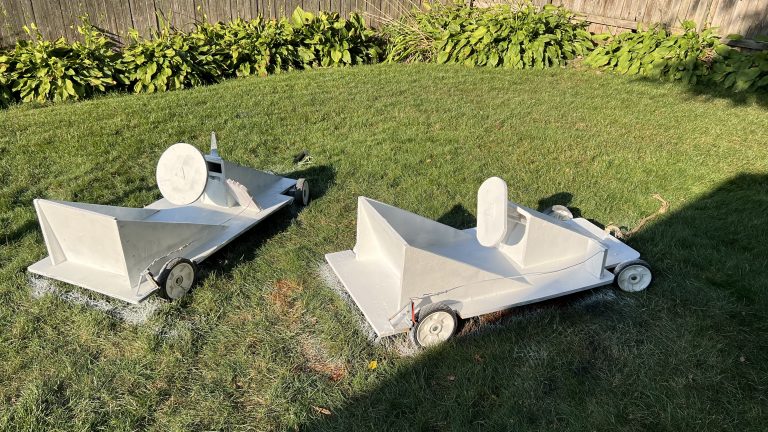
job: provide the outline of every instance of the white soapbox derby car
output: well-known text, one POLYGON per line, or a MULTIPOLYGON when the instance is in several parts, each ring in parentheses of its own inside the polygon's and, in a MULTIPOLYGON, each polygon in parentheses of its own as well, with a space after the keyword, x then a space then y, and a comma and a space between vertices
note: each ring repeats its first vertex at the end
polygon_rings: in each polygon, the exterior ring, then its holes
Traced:
POLYGON ((157 165, 156 180, 163 198, 143 208, 131 208, 38 199, 34 203, 49 255, 28 268, 30 272, 82 287, 132 303, 138 303, 154 291, 168 299, 176 299, 186 294, 196 281, 196 265, 274 212, 296 200, 305 206, 309 200, 308 183, 303 179, 296 180, 241 166, 224 160, 218 155, 216 137, 212 134, 210 155, 203 155, 196 147, 183 143, 174 144, 163 153, 157 165))
POLYGON ((639 253, 585 219, 573 217, 567 208, 557 205, 545 214, 508 201, 507 185, 502 179, 494 177, 484 181, 478 192, 477 228, 459 230, 365 197, 358 198, 357 239, 354 249, 326 255, 327 261, 379 337, 410 331, 412 339, 418 346, 429 346, 446 340, 456 333, 459 320, 597 287, 615 282, 623 291, 636 292, 647 288, 652 279, 651 267, 639 258, 639 253))

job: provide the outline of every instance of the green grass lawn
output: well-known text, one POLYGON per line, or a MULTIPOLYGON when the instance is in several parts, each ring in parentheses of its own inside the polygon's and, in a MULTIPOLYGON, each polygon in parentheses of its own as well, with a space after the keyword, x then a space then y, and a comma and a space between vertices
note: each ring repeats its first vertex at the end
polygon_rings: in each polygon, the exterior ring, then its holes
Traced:
POLYGON ((15 107, 0 113, 0 429, 5 430, 553 430, 761 430, 768 422, 768 112, 763 100, 716 98, 680 87, 573 70, 511 71, 428 65, 396 65, 292 73, 166 94, 107 97, 85 102, 44 107, 15 107), (670 210, 628 241, 653 265, 658 279, 646 292, 629 295, 607 287, 471 322, 464 335, 440 347, 404 357, 391 345, 371 343, 357 324, 360 316, 323 281, 323 254, 354 246, 356 197, 361 194, 458 227, 473 226, 478 185, 495 174, 510 183, 510 199, 531 207, 565 203, 589 219, 630 227, 659 207, 651 195, 657 192, 670 202, 670 210), (73 293, 102 302, 107 298, 60 284, 58 294, 33 297, 25 268, 46 254, 31 201, 37 197, 139 207, 158 199, 153 166, 166 146, 182 140, 206 150, 210 131, 216 130, 222 155, 233 162, 309 179, 316 199, 303 211, 283 210, 202 264, 198 288, 178 303, 162 303, 146 322, 137 325, 70 299, 73 293), (313 163, 297 168, 290 158, 304 148, 310 151, 313 163))

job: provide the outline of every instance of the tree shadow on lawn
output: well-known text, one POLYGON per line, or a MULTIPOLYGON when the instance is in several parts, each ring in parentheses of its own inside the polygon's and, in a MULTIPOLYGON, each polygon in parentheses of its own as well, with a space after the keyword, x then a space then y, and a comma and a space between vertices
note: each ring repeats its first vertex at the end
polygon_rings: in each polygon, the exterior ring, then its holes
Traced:
POLYGON ((314 415, 300 430, 505 430, 554 429, 601 430, 619 428, 697 429, 707 424, 749 429, 765 423, 760 406, 764 401, 764 384, 759 378, 768 375, 768 348, 761 340, 768 331, 768 252, 768 175, 741 174, 642 230, 629 241, 654 267, 656 282, 645 293, 627 294, 609 286, 534 305, 511 309, 499 320, 414 357, 381 363, 368 379, 377 381, 374 388, 353 396, 340 406, 329 406, 331 416, 314 415))

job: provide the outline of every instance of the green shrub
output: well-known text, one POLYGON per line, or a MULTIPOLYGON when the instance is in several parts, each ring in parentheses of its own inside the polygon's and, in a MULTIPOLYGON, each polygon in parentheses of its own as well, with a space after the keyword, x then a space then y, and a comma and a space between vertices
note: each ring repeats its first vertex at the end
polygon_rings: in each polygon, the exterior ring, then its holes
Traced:
POLYGON ((297 7, 293 13, 291 19, 294 29, 298 51, 304 67, 332 67, 372 63, 378 61, 382 53, 381 44, 374 31, 367 28, 361 16, 353 13, 348 20, 340 18, 337 13, 321 13, 316 16, 297 7))
POLYGON ((445 6, 439 4, 422 11, 417 11, 387 26, 385 32, 389 37, 387 57, 388 61, 435 61, 439 63, 459 63, 471 66, 482 66, 516 68, 541 68, 562 65, 578 56, 586 55, 593 46, 591 35, 586 30, 586 23, 575 20, 572 13, 562 8, 549 5, 540 10, 528 3, 517 6, 503 5, 486 8, 471 8, 463 5, 445 6))
POLYGON ((737 91, 751 90, 768 87, 768 51, 741 51, 722 44, 712 28, 697 32, 694 22, 686 21, 683 25, 684 32, 680 34, 670 34, 661 27, 653 27, 642 31, 623 33, 608 39, 606 43, 596 48, 587 58, 585 62, 589 65, 622 74, 644 76, 657 79, 679 80, 688 84, 700 83, 720 86, 737 91))
POLYGON ((683 22, 684 34, 670 34, 662 27, 652 27, 642 31, 622 33, 610 39, 604 44, 598 47, 586 58, 585 63, 594 67, 611 70, 621 74, 645 76, 660 79, 681 80, 686 83, 694 84, 701 81, 709 72, 711 64, 716 54, 715 50, 720 44, 719 39, 712 29, 706 29, 700 33, 696 31, 695 24, 690 21, 683 22))
POLYGON ((400 19, 391 21, 382 28, 382 33, 387 40, 386 53, 386 62, 427 62, 434 61, 437 55, 436 42, 451 20, 451 16, 454 16, 455 20, 461 22, 465 16, 477 10, 464 7, 444 7, 438 4, 434 8, 428 3, 423 3, 424 10, 415 9, 403 15, 400 19))
POLYGON ((262 76, 288 69, 297 67, 299 60, 295 44, 293 27, 284 19, 265 21, 260 17, 248 21, 239 19, 226 23, 200 23, 192 34, 193 39, 202 38, 200 43, 206 44, 212 48, 220 70, 223 76, 230 77, 235 76, 242 77, 255 74, 262 76))
POLYGON ((69 43, 62 38, 52 41, 45 41, 34 25, 24 28, 27 33, 33 36, 33 40, 21 40, 16 43, 15 47, 0 57, 0 83, 3 89, 0 93, 0 99, 5 100, 12 98, 25 102, 34 101, 44 102, 49 100, 56 101, 81 98, 104 92, 116 86, 121 77, 117 68, 118 54, 114 51, 113 43, 85 20, 78 30, 83 36, 84 42, 69 43))
POLYGON ((717 50, 718 57, 713 62, 712 70, 709 76, 710 80, 726 88, 731 88, 735 91, 742 91, 768 88, 768 50, 750 52, 748 51, 741 51, 724 46, 720 46, 717 50))
POLYGON ((540 10, 528 3, 514 6, 504 5, 487 8, 472 8, 463 4, 426 6, 389 23, 378 33, 366 27, 360 15, 352 14, 347 20, 334 13, 311 14, 297 7, 290 19, 265 20, 260 17, 247 21, 239 19, 226 23, 199 22, 190 33, 173 29, 166 23, 148 38, 143 38, 134 30, 129 31, 129 44, 120 50, 84 18, 78 29, 84 41, 70 43, 62 38, 52 41, 44 40, 34 25, 25 29, 33 40, 19 40, 14 47, 0 54, 0 107, 17 101, 54 101, 83 98, 113 90, 140 92, 166 91, 218 82, 227 78, 254 75, 263 76, 285 70, 319 67, 334 67, 378 62, 384 53, 389 62, 425 61, 506 68, 541 68, 562 65, 579 56, 586 56, 585 64, 623 74, 677 80, 692 84, 706 82, 741 91, 768 87, 768 51, 744 52, 722 45, 711 28, 697 33, 693 22, 685 22, 683 34, 671 34, 659 27, 609 37, 605 35, 594 36, 587 32, 585 23, 563 8, 549 5, 540 10))
POLYGON ((120 50, 85 20, 79 30, 85 42, 70 43, 62 38, 52 41, 45 41, 34 26, 28 32, 36 32, 32 41, 19 40, 9 52, 0 55, 0 105, 7 105, 15 100, 30 101, 77 99, 113 89, 126 89, 137 93, 173 90, 213 83, 232 77, 257 74, 261 76, 285 70, 313 67, 332 67, 374 62, 378 60, 382 51, 380 40, 373 31, 367 28, 359 15, 352 14, 347 21, 335 13, 314 15, 297 8, 290 20, 284 18, 266 21, 260 17, 247 21, 239 19, 226 23, 197 23, 193 31, 185 32, 170 28, 167 22, 162 22, 161 30, 144 39, 136 30, 129 30, 128 45, 120 50))
POLYGON ((8 63, 9 57, 4 55, 0 55, 0 108, 5 107, 12 103, 15 99, 11 90, 11 79, 7 71, 9 65, 8 63))
POLYGON ((177 30, 172 30, 166 22, 159 31, 154 33, 148 38, 141 37, 136 30, 129 30, 129 43, 123 50, 119 66, 127 78, 129 89, 137 93, 173 90, 202 85, 222 79, 222 73, 218 59, 214 56, 216 47, 208 44, 204 35, 187 33, 177 30))

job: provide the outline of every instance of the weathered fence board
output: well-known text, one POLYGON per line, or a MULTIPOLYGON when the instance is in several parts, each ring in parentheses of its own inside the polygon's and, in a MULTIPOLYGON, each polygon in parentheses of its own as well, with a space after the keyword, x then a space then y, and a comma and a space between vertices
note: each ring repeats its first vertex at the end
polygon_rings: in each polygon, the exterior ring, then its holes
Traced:
MULTIPOLYGON (((10 45, 17 39, 27 37, 21 28, 26 24, 35 23, 46 38, 77 38, 76 26, 79 17, 87 14, 94 25, 119 38, 124 38, 130 28, 135 28, 145 36, 158 29, 160 24, 159 15, 176 27, 187 29, 204 17, 211 21, 225 21, 239 17, 247 19, 260 15, 270 18, 288 15, 298 6, 313 13, 321 10, 334 11, 346 16, 351 12, 361 12, 370 24, 378 27, 389 18, 394 18, 421 4, 422 0, 0 0, 0 45, 10 45)), ((539 6, 550 4, 560 5, 584 15, 592 24, 592 31, 620 31, 637 28, 639 24, 661 23, 678 30, 683 20, 692 20, 700 27, 706 25, 719 27, 719 33, 725 35, 734 33, 743 35, 748 38, 768 33, 768 0, 532 0, 539 6)), ((475 0, 474 4, 482 5, 513 0, 475 0)))

